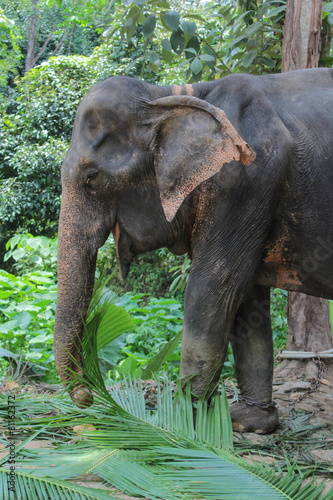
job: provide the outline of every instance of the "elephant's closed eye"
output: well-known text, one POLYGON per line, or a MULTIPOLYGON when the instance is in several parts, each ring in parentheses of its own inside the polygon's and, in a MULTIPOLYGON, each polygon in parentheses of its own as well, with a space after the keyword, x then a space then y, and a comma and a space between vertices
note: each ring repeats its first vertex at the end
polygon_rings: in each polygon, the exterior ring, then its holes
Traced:
POLYGON ((98 170, 94 170, 89 172, 88 171, 86 178, 86 183, 89 184, 90 182, 96 178, 99 172, 98 170))

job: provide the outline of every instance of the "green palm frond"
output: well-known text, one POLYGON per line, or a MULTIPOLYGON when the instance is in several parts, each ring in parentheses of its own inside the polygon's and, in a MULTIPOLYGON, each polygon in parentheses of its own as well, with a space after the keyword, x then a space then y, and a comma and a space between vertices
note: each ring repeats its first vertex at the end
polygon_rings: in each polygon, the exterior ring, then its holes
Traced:
MULTIPOLYGON (((273 467, 258 463, 250 464, 230 451, 211 444, 193 426, 190 438, 185 430, 189 422, 182 426, 181 415, 181 408, 186 408, 188 395, 178 395, 182 402, 173 405, 173 409, 169 407, 170 392, 163 402, 163 392, 161 391, 157 410, 153 413, 142 406, 142 395, 135 391, 136 381, 129 381, 121 386, 122 396, 115 408, 122 409, 117 416, 115 409, 109 412, 111 395, 107 401, 100 400, 94 409, 81 410, 82 418, 70 422, 67 415, 65 425, 93 425, 96 430, 83 432, 86 439, 79 447, 78 444, 61 446, 54 450, 38 450, 38 455, 29 450, 29 456, 22 460, 25 474, 35 477, 48 477, 52 464, 52 478, 67 480, 89 473, 98 474, 106 483, 116 487, 131 495, 142 495, 153 500, 176 500, 190 498, 247 500, 251 498, 258 500, 282 499, 317 500, 324 486, 308 485, 302 488, 303 476, 297 477, 294 468, 288 464, 287 473, 279 468, 276 462, 273 467), (130 405, 133 414, 122 408, 130 405)), ((204 421, 200 411, 207 411, 206 428, 221 426, 220 414, 213 408, 222 407, 222 396, 216 395, 215 399, 220 399, 220 403, 215 403, 209 408, 198 409, 198 416, 204 421)), ((210 429, 206 436, 215 436, 211 441, 215 442, 219 433, 210 429)), ((325 496, 326 500, 333 498, 333 492, 325 496)), ((114 388, 114 392, 121 391, 114 388)))
POLYGON ((87 313, 87 317, 85 325, 86 334, 85 338, 90 341, 95 336, 97 341, 96 347, 98 351, 122 334, 134 328, 134 323, 130 315, 121 307, 114 304, 118 297, 105 287, 113 275, 106 277, 103 272, 95 285, 93 296, 87 313))
MULTIPOLYGON (((19 451, 16 466, 17 484, 23 500, 38 498, 59 499, 113 498, 108 493, 73 485, 70 481, 85 474, 96 474, 103 480, 105 485, 113 486, 130 495, 143 496, 152 500, 187 500, 195 498, 217 500, 318 500, 325 485, 312 483, 302 487, 304 475, 297 473, 296 467, 288 464, 282 468, 276 461, 270 466, 257 462, 250 463, 233 452, 231 420, 225 391, 212 397, 210 404, 202 398, 197 404, 195 426, 193 416, 193 405, 189 387, 183 392, 179 387, 174 398, 172 383, 166 379, 158 389, 156 408, 147 408, 140 380, 127 379, 117 386, 106 388, 99 367, 97 352, 96 328, 87 321, 84 349, 85 366, 90 366, 84 375, 90 389, 94 394, 95 402, 91 408, 77 409, 63 394, 50 399, 48 409, 57 407, 57 414, 48 419, 41 414, 48 408, 45 396, 42 403, 31 398, 24 411, 24 396, 16 399, 17 409, 22 409, 20 428, 38 432, 43 436, 52 436, 57 445, 55 449, 26 450, 23 445, 19 451), (75 428, 78 424, 87 430, 81 432, 82 441, 76 442, 75 428), (31 419, 34 407, 37 414, 31 419)), ((0 481, 4 492, 8 464, 0 469, 0 481)), ((333 500, 333 490, 321 499, 333 500)))
POLYGON ((110 495, 99 489, 90 488, 74 484, 63 480, 50 477, 39 477, 20 471, 15 470, 15 494, 9 490, 10 486, 8 478, 8 470, 0 467, 0 498, 3 500, 10 500, 14 499, 29 500, 54 499, 75 500, 119 500, 119 498, 110 495))

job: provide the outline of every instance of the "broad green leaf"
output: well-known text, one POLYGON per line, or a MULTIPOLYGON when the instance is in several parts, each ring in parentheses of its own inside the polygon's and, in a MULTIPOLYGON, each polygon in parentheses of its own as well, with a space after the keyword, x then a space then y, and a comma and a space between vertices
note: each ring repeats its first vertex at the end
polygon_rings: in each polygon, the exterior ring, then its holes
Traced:
POLYGON ((242 35, 234 39, 232 39, 228 46, 228 48, 230 48, 237 45, 237 44, 246 40, 247 40, 248 37, 246 35, 242 35))
POLYGON ((184 18, 195 19, 201 21, 205 23, 206 21, 201 15, 197 14, 186 14, 183 16, 184 18))
POLYGON ((249 36, 251 36, 255 33, 262 27, 262 23, 258 22, 251 25, 245 29, 245 33, 249 36))
POLYGON ((6 334, 18 326, 18 324, 16 320, 11 320, 4 323, 0 324, 0 333, 2 333, 6 334))
POLYGON ((26 255, 26 251, 25 249, 21 247, 13 251, 11 257, 16 261, 20 260, 21 259, 26 255))
POLYGON ((163 49, 165 49, 167 51, 171 52, 172 50, 172 48, 170 40, 166 39, 162 39, 161 44, 163 49))
POLYGON ((163 345, 162 349, 154 356, 150 358, 146 365, 143 368, 141 374, 142 379, 149 379, 156 375, 166 361, 178 346, 182 336, 182 332, 177 333, 170 341, 163 345))
POLYGON ((255 59, 257 55, 257 50, 253 50, 255 51, 252 51, 247 54, 242 62, 242 65, 247 68, 248 67, 252 64, 255 59))
POLYGON ((104 313, 101 321, 98 327, 97 334, 97 350, 101 349, 111 342, 113 340, 129 330, 133 329, 134 324, 132 319, 125 309, 114 304, 108 304, 104 313))
POLYGON ((183 30, 188 36, 192 37, 195 33, 197 29, 197 26, 195 22, 183 21, 181 25, 181 26, 183 30))
POLYGON ((123 336, 120 336, 98 351, 98 355, 99 361, 99 366, 102 374, 105 379, 107 378, 107 372, 115 368, 123 347, 126 345, 123 336))
MULTIPOLYGON (((286 5, 282 5, 284 6, 277 7, 272 9, 268 11, 267 16, 269 18, 273 17, 286 10, 286 5)), ((333 6, 333 3, 332 4, 333 6)))
POLYGON ((158 73, 160 64, 160 60, 158 55, 155 51, 151 51, 149 55, 149 66, 152 70, 153 72, 158 73))
POLYGON ((143 25, 143 33, 145 37, 149 37, 154 31, 156 24, 156 18, 154 14, 153 14, 149 16, 148 16, 145 21, 143 25))
POLYGON ((31 281, 39 285, 46 284, 53 284, 54 282, 54 280, 50 277, 43 276, 36 273, 31 273, 30 278, 31 281))
POLYGON ((158 55, 155 51, 151 51, 149 55, 149 60, 152 64, 157 65, 161 64, 160 63, 160 60, 158 55))
POLYGON ((196 75, 202 71, 203 67, 203 65, 199 58, 197 56, 192 62, 190 66, 191 70, 192 71, 194 75, 196 75))
POLYGON ((162 48, 162 57, 168 64, 172 64, 173 60, 173 56, 172 53, 164 48, 162 48))
POLYGON ((197 37, 197 36, 194 35, 187 43, 186 46, 186 48, 192 48, 198 53, 200 49, 200 43, 197 37))
POLYGON ((130 18, 127 19, 125 23, 125 27, 127 31, 127 41, 129 42, 130 39, 134 34, 136 30, 137 25, 139 16, 139 13, 136 14, 130 18))
POLYGON ((273 59, 263 56, 262 58, 261 56, 261 61, 267 66, 271 68, 275 68, 276 64, 276 63, 273 59))
POLYGON ((173 32, 170 38, 171 45, 173 50, 179 55, 183 52, 185 45, 185 39, 180 30, 173 32))
MULTIPOLYGON (((192 59, 192 57, 197 55, 197 51, 193 48, 191 47, 189 47, 185 49, 186 55, 190 56, 192 59)), ((174 269, 170 269, 171 272, 174 269)))
POLYGON ((211 55, 207 54, 203 54, 199 56, 200 60, 207 62, 211 62, 215 61, 216 58, 211 55))
POLYGON ((3 357, 5 357, 17 359, 19 356, 18 354, 12 353, 13 352, 7 350, 0 347, 0 358, 3 357))
POLYGON ((175 31, 178 29, 179 25, 179 13, 176 11, 172 11, 170 12, 166 12, 164 15, 164 21, 167 26, 171 29, 175 31))
POLYGON ((323 7, 323 12, 333 13, 333 2, 331 2, 324 4, 323 7))
POLYGON ((30 313, 28 312, 19 312, 21 313, 16 314, 14 318, 18 325, 22 330, 26 330, 28 327, 32 319, 32 317, 30 313))

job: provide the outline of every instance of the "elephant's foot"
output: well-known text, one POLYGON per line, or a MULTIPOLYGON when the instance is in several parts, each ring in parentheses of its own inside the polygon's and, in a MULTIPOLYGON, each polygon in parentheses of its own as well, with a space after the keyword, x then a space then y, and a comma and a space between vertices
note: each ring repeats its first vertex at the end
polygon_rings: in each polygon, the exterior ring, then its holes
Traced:
POLYGON ((86 408, 91 406, 92 405, 94 400, 90 390, 81 385, 79 387, 75 387, 75 388, 69 391, 70 396, 75 405, 79 408, 86 408))
POLYGON ((234 431, 243 432, 254 432, 258 434, 265 434, 275 431, 279 424, 279 420, 277 408, 273 407, 273 408, 264 409, 254 406, 250 406, 243 402, 237 402, 232 404, 230 408, 233 428, 234 431))

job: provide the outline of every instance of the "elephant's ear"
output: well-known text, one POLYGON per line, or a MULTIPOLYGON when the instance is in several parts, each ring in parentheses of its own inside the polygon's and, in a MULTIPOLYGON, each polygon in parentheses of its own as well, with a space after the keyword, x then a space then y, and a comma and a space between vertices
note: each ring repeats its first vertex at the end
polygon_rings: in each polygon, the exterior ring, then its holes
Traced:
POLYGON ((242 161, 244 165, 249 165, 255 158, 255 154, 246 142, 241 138, 227 118, 224 112, 203 100, 190 96, 168 96, 150 103, 157 117, 154 125, 155 129, 154 146, 156 175, 159 187, 163 209, 167 220, 171 221, 175 216, 180 206, 187 195, 201 183, 215 174, 227 163, 233 160, 242 161))

